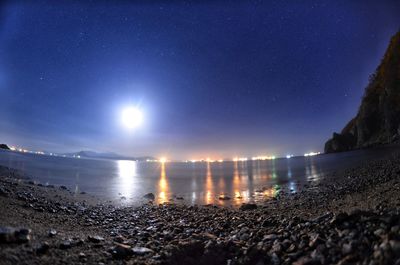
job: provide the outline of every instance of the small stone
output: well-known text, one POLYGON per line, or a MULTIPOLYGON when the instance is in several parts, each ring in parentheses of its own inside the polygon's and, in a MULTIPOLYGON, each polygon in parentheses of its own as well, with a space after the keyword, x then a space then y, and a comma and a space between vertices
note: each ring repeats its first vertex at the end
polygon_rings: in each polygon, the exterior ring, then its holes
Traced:
POLYGON ((1 187, 0 188, 0 196, 7 197, 8 197, 8 192, 4 189, 1 187))
POLYGON ((128 257, 133 255, 133 251, 132 248, 128 245, 117 243, 115 243, 115 247, 113 248, 111 252, 113 257, 116 259, 124 259, 128 257))
POLYGON ((100 236, 96 235, 94 236, 88 236, 88 240, 91 242, 95 243, 99 243, 105 240, 104 239, 104 238, 100 236))
POLYGON ((277 254, 275 253, 274 252, 271 256, 271 264, 275 265, 279 265, 280 264, 280 260, 277 254))
POLYGON ((151 200, 155 200, 155 195, 152 193, 148 193, 143 196, 145 199, 151 200))
POLYGON ((390 240, 389 243, 393 252, 396 253, 400 253, 400 241, 392 240, 390 240))
POLYGON ((31 230, 26 228, 23 228, 15 231, 15 236, 18 243, 25 243, 30 241, 30 236, 31 230))
POLYGON ((352 244, 348 243, 349 244, 343 244, 342 248, 342 252, 344 256, 345 255, 352 253, 353 249, 353 248, 352 244))
POLYGON ((126 238, 120 235, 119 235, 115 237, 114 240, 115 242, 120 243, 124 243, 126 240, 126 238))
POLYGON ((295 251, 296 249, 296 245, 295 244, 291 244, 287 249, 286 252, 290 253, 295 251))
POLYGON ((221 195, 217 198, 220 200, 230 200, 231 198, 229 196, 225 195, 221 195))
POLYGON ((78 254, 79 259, 83 259, 87 257, 86 256, 85 253, 81 252, 78 254))
POLYGON ((400 230, 400 226, 396 225, 392 227, 391 228, 391 232, 394 233, 398 233, 400 230))
POLYGON ((320 234, 312 234, 310 237, 309 246, 313 248, 317 246, 320 242, 321 244, 321 239, 319 235, 320 234))
POLYGON ((11 227, 0 227, 0 243, 12 243, 16 241, 15 234, 15 229, 11 227))
POLYGON ((390 250, 391 249, 391 245, 386 241, 384 242, 382 242, 379 246, 380 249, 386 252, 390 250))
POLYGON ((61 241, 59 248, 62 249, 68 249, 72 247, 72 243, 71 240, 66 240, 62 242, 61 241))
POLYGON ((57 235, 57 231, 53 229, 51 229, 48 231, 48 235, 49 237, 53 237, 57 235))
POLYGON ((144 247, 135 247, 132 249, 134 254, 139 255, 145 255, 151 253, 155 252, 154 251, 148 248, 144 247))
POLYGON ((245 203, 241 205, 239 209, 242 210, 253 210, 257 209, 257 205, 253 203, 245 203))
POLYGON ((203 236, 208 239, 213 240, 217 239, 217 236, 214 235, 209 233, 203 233, 203 236))
POLYGON ((374 235, 378 236, 379 238, 381 236, 386 232, 382 229, 380 228, 374 231, 374 235))
POLYGON ((313 264, 313 259, 312 259, 308 257, 303 257, 299 258, 295 263, 294 261, 293 265, 313 265, 314 263, 313 264))
POLYGON ((275 253, 278 254, 280 254, 282 250, 282 245, 279 243, 274 243, 271 250, 275 253))
POLYGON ((63 186, 58 187, 63 190, 67 190, 67 187, 62 185, 63 186))
POLYGON ((331 223, 336 224, 340 224, 347 220, 349 216, 348 215, 347 213, 343 212, 341 212, 334 216, 332 220, 331 219, 331 223))
POLYGON ((270 235, 265 235, 263 238, 263 240, 274 240, 278 237, 277 236, 276 234, 268 234, 270 235))
POLYGON ((50 245, 46 242, 44 242, 40 244, 36 249, 36 253, 40 255, 45 254, 47 252, 50 247, 50 245))

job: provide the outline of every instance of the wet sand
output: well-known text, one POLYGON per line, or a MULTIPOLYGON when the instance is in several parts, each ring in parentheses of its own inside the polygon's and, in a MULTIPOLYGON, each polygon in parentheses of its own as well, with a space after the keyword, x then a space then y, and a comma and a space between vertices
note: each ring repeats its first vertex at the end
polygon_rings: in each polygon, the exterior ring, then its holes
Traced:
POLYGON ((298 193, 280 192, 277 197, 257 205, 245 204, 240 208, 187 205, 183 202, 158 205, 149 202, 137 207, 111 205, 87 194, 75 194, 62 187, 45 186, 29 181, 16 171, 5 168, 0 169, 0 264, 7 264, 176 264, 400 264, 400 154, 392 154, 387 158, 367 163, 359 167, 334 173, 322 183, 310 183, 298 193))

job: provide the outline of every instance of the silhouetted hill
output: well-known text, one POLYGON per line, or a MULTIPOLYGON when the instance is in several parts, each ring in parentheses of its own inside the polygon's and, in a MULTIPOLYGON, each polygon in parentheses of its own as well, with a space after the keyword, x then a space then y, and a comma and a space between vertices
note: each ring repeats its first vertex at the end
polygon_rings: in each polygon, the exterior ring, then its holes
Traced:
POLYGON ((9 150, 11 149, 5 144, 0 144, 0 149, 4 149, 9 150))
POLYGON ((72 156, 79 156, 85 158, 100 158, 104 159, 123 160, 127 160, 146 161, 147 159, 154 160, 155 160, 155 158, 150 156, 132 157, 125 156, 121 155, 111 152, 102 153, 91 151, 78 151, 80 152, 72 153, 67 153, 63 155, 72 156))
POLYGON ((398 140, 400 133, 400 38, 400 31, 393 36, 382 60, 375 73, 370 76, 370 81, 367 87, 357 114, 343 129, 341 133, 334 133, 332 138, 325 143, 325 152, 337 152, 376 145, 390 143, 398 140))

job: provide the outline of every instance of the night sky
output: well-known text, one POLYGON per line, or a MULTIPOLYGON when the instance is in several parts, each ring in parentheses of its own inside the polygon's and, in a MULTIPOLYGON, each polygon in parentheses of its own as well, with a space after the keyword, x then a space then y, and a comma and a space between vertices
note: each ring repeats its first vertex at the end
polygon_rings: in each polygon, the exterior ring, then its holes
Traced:
POLYGON ((0 142, 36 150, 67 152, 83 150, 110 151, 127 155, 149 155, 191 159, 203 157, 226 158, 241 156, 301 154, 311 151, 322 151, 324 143, 334 131, 338 131, 355 115, 369 76, 379 64, 390 38, 400 27, 400 1, 364 1, 245 1, 241 2, 207 1, 203 3, 158 1, 110 4, 94 1, 83 5, 75 1, 59 3, 52 1, 1 2, 0 10, 0 142), (140 127, 130 131, 120 124, 121 110, 130 105, 138 106, 144 113, 144 124, 140 127))

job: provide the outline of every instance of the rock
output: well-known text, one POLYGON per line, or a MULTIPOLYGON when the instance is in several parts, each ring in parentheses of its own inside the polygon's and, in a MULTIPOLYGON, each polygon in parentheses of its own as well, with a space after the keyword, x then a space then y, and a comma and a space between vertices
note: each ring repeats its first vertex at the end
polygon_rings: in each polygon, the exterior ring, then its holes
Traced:
POLYGON ((400 253, 400 241, 392 240, 390 240, 389 243, 393 252, 396 253, 400 253))
POLYGON ((39 245, 36 249, 36 253, 40 255, 44 254, 49 250, 50 246, 48 242, 44 242, 40 244, 39 245))
POLYGON ((310 235, 309 247, 314 248, 319 244, 323 242, 322 241, 320 235, 317 233, 310 235))
POLYGON ((14 243, 16 241, 15 236, 15 229, 11 227, 0 227, 0 243, 14 243))
POLYGON ((58 187, 63 190, 67 190, 67 187, 62 185, 63 186, 58 187))
POLYGON ((274 240, 278 237, 277 236, 276 234, 267 234, 269 235, 265 235, 263 238, 263 240, 274 240))
POLYGON ((341 224, 348 219, 348 214, 344 212, 342 212, 337 214, 336 214, 331 221, 331 223, 338 225, 341 224))
POLYGON ((104 238, 100 236, 96 235, 94 236, 88 236, 88 240, 91 242, 95 243, 99 243, 105 240, 104 239, 104 238))
POLYGON ((57 235, 57 231, 54 229, 50 229, 48 232, 48 236, 51 237, 53 237, 57 235))
POLYGON ((0 196, 7 197, 8 197, 8 193, 4 188, 0 187, 0 196))
POLYGON ((0 227, 0 243, 25 243, 30 241, 30 236, 31 230, 29 229, 24 228, 18 229, 11 227, 0 227))
POLYGON ((127 239, 126 238, 120 235, 119 235, 115 237, 114 240, 115 242, 124 244, 125 241, 126 243, 127 239))
POLYGON ((139 255, 145 255, 151 253, 155 252, 154 251, 148 248, 144 247, 135 247, 132 249, 134 254, 139 255))
POLYGON ((30 241, 30 236, 31 230, 26 228, 21 228, 23 229, 16 230, 15 234, 17 239, 17 242, 21 243, 25 243, 30 241))
POLYGON ((152 193, 148 193, 144 195, 143 198, 150 200, 155 200, 155 195, 152 193))
POLYGON ((225 195, 219 195, 218 199, 221 200, 230 200, 231 198, 229 196, 225 195))
POLYGON ((351 254, 353 251, 354 250, 352 244, 350 243, 346 244, 343 244, 342 248, 342 252, 344 255, 351 254))
POLYGON ((380 228, 374 231, 374 233, 375 235, 379 237, 384 235, 385 231, 381 228, 380 228))
POLYGON ((257 209, 257 205, 253 203, 245 203, 241 205, 239 209, 242 210, 253 210, 257 209))
POLYGON ((70 249, 72 246, 72 241, 70 240, 66 240, 60 243, 59 248, 64 250, 66 249, 70 249))
POLYGON ((124 259, 133 255, 134 252, 133 252, 132 248, 128 245, 117 243, 115 243, 115 245, 113 248, 111 252, 113 257, 116 259, 124 259))

